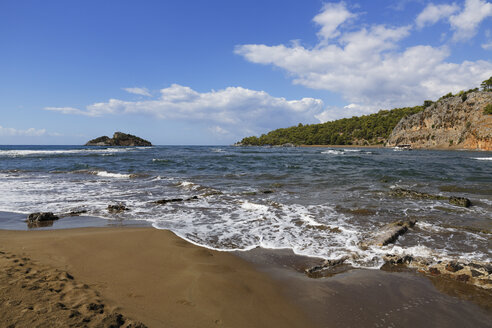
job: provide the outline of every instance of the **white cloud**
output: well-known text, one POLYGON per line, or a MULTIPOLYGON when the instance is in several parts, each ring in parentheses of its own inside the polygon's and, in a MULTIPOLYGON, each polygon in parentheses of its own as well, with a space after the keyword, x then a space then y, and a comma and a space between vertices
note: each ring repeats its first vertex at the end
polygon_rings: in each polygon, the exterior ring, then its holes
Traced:
POLYGON ((211 126, 213 127, 209 127, 209 129, 213 134, 220 135, 226 135, 231 133, 229 131, 225 129, 220 126, 211 126))
POLYGON ((492 41, 490 41, 490 42, 482 44, 481 47, 486 50, 492 50, 492 41))
POLYGON ((323 111, 324 107, 322 100, 311 98, 303 98, 299 100, 287 100, 281 97, 274 97, 263 91, 258 91, 237 87, 231 87, 221 90, 201 93, 185 86, 174 84, 167 88, 160 90, 160 97, 142 101, 127 101, 115 99, 111 99, 107 102, 95 103, 87 106, 84 110, 68 107, 57 108, 49 107, 44 109, 58 111, 65 114, 74 114, 92 116, 99 116, 107 114, 147 114, 162 119, 175 119, 189 121, 199 121, 213 126, 214 133, 225 134, 232 131, 241 135, 244 131, 255 132, 296 124, 300 122, 315 122, 315 116, 323 111))
POLYGON ((148 89, 146 88, 136 87, 132 87, 134 88, 123 88, 123 90, 129 93, 143 96, 147 96, 150 97, 151 95, 148 89))
POLYGON ((351 104, 347 105, 342 108, 332 106, 327 108, 319 114, 315 116, 320 122, 324 122, 331 121, 347 117, 366 115, 373 113, 377 108, 370 106, 364 106, 357 104, 351 104))
POLYGON ((323 6, 323 10, 317 15, 313 19, 313 21, 322 26, 318 34, 319 38, 327 40, 333 38, 339 35, 339 31, 337 29, 340 25, 349 19, 357 16, 348 11, 344 3, 327 3, 323 6))
POLYGON ((482 81, 492 75, 492 62, 482 60, 453 63, 446 61, 451 51, 446 47, 434 47, 427 45, 418 45, 401 49, 399 42, 410 34, 411 26, 391 27, 380 25, 374 25, 354 31, 346 31, 338 26, 336 31, 332 31, 329 24, 329 35, 339 35, 328 43, 323 40, 312 48, 303 47, 298 43, 290 45, 276 45, 250 44, 237 46, 235 52, 250 62, 275 66, 286 70, 293 78, 293 82, 307 87, 340 93, 348 101, 373 110, 419 104, 426 99, 435 99, 450 91, 454 92, 476 86, 482 81))
POLYGON ((44 129, 38 129, 30 128, 25 130, 21 130, 13 128, 9 128, 0 126, 0 136, 29 136, 33 137, 38 136, 42 136, 46 134, 46 130, 44 129))
POLYGON ((60 112, 64 114, 75 114, 91 116, 98 116, 97 113, 91 112, 83 111, 79 109, 71 107, 45 107, 44 110, 60 112))
POLYGON ((449 21, 453 30, 455 30, 453 37, 453 41, 460 41, 469 39, 476 35, 477 29, 481 22, 492 15, 492 3, 482 0, 466 0, 464 9, 461 13, 454 15, 449 18, 449 21))
POLYGON ((429 3, 425 8, 416 18, 416 24, 418 28, 422 28, 428 25, 432 25, 438 22, 439 20, 450 17, 453 14, 459 10, 459 7, 454 3, 450 5, 446 4, 442 5, 434 5, 433 3, 429 3))

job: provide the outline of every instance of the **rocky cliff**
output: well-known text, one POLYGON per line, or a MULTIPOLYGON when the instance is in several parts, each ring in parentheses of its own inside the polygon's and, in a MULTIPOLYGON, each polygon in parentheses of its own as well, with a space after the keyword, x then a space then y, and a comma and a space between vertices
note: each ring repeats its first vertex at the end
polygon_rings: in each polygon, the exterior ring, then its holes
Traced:
POLYGON ((385 145, 391 147, 400 144, 410 144, 414 148, 436 148, 467 149, 492 150, 492 115, 484 114, 484 109, 488 104, 492 104, 492 92, 470 92, 463 96, 456 96, 443 99, 434 103, 421 112, 401 119, 393 130, 385 145))
POLYGON ((120 132, 115 132, 112 139, 106 136, 99 137, 95 139, 89 141, 84 145, 89 146, 152 146, 152 144, 148 141, 133 135, 120 132))

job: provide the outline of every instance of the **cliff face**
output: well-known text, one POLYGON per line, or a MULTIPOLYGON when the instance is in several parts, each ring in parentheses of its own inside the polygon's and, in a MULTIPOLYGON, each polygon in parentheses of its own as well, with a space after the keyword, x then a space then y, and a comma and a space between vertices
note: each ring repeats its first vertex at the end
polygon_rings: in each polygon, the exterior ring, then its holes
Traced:
POLYGON ((106 136, 99 137, 95 139, 91 140, 84 145, 88 146, 152 146, 152 144, 148 141, 133 135, 127 134, 120 132, 115 132, 112 139, 106 136))
POLYGON ((400 144, 410 144, 414 148, 436 148, 467 149, 492 150, 492 115, 485 115, 483 112, 486 105, 492 103, 492 92, 473 92, 468 94, 465 101, 459 96, 452 97, 441 100, 431 105, 421 112, 402 119, 396 126, 387 140, 386 145, 391 147, 400 144))

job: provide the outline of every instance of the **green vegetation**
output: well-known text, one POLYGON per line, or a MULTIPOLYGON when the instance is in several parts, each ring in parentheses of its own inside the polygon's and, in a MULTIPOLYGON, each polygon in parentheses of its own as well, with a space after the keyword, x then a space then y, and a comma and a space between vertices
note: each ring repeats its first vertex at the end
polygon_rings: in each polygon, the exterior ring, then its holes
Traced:
MULTIPOLYGON (((425 100, 422 106, 399 108, 388 110, 382 110, 377 113, 358 117, 346 118, 334 121, 318 124, 304 125, 300 123, 296 126, 277 129, 259 137, 254 136, 243 138, 240 143, 244 145, 251 145, 255 146, 292 144, 299 145, 372 145, 383 144, 389 136, 394 128, 402 118, 415 114, 434 104, 432 100, 425 100)), ((460 96, 463 102, 467 100, 469 93, 479 91, 479 87, 465 91, 461 91, 455 95, 449 93, 441 97, 438 101, 451 97, 460 96)), ((492 77, 480 83, 483 91, 492 91, 492 77)), ((484 110, 484 114, 492 114, 492 104, 488 104, 484 110)), ((433 135, 429 137, 434 140, 435 136, 433 135)), ((450 145, 453 143, 450 139, 450 145)))
POLYGON ((482 82, 481 85, 483 91, 492 91, 492 77, 489 78, 489 79, 482 82))
POLYGON ((424 106, 417 106, 415 107, 399 108, 391 110, 382 110, 374 114, 357 117, 347 118, 321 124, 301 125, 278 129, 262 135, 259 138, 254 136, 245 138, 240 142, 245 145, 280 145, 288 143, 310 145, 323 144, 340 145, 363 144, 371 145, 384 143, 398 122, 404 117, 414 114, 423 110, 424 106))
POLYGON ((492 115, 492 104, 488 104, 484 109, 484 114, 488 115, 492 115))

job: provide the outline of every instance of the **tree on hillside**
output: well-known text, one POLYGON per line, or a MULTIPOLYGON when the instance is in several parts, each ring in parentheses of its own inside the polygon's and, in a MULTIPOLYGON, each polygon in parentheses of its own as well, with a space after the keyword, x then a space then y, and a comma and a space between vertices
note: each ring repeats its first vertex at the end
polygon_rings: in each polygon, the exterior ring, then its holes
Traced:
POLYGON ((489 78, 489 79, 482 82, 481 85, 483 91, 492 91, 492 77, 489 78))

